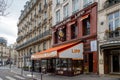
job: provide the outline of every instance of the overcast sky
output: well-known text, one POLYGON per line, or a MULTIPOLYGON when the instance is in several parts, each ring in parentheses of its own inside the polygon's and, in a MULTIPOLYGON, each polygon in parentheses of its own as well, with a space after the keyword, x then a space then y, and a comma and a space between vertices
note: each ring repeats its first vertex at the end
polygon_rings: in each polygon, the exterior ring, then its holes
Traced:
POLYGON ((7 39, 8 45, 10 44, 14 44, 12 43, 16 42, 17 34, 17 27, 18 19, 21 13, 21 10, 25 9, 24 8, 25 2, 29 0, 7 0, 11 2, 7 3, 11 6, 7 9, 6 13, 10 13, 6 16, 0 16, 0 37, 3 37, 7 39), (12 1, 12 5, 11 3, 12 1))

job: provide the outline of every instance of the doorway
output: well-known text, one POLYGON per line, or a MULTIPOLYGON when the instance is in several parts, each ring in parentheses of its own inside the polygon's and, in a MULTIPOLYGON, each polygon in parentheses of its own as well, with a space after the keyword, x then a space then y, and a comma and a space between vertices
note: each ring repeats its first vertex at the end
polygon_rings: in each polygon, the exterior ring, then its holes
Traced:
POLYGON ((116 54, 112 55, 112 62, 113 66, 112 64, 113 70, 113 72, 119 72, 120 68, 119 63, 120 65, 119 58, 119 54, 114 55, 116 54))
POLYGON ((93 54, 91 52, 89 55, 89 72, 93 72, 93 54))

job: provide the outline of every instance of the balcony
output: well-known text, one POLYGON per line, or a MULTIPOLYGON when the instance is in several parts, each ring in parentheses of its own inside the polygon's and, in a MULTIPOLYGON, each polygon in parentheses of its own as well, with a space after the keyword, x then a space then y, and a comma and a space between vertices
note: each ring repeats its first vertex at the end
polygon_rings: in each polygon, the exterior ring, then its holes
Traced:
POLYGON ((120 30, 116 30, 112 31, 106 32, 107 40, 119 40, 120 38, 120 30))
POLYGON ((21 39, 24 37, 20 36, 16 39, 17 42, 21 40, 21 39))
POLYGON ((93 3, 92 1, 90 2, 89 2, 83 5, 84 8, 87 7, 93 3))
POLYGON ((120 2, 120 0, 106 0, 106 2, 104 4, 104 8, 107 8, 116 4, 120 2))
POLYGON ((45 37, 50 36, 51 36, 51 31, 49 30, 45 31, 44 33, 40 34, 37 36, 36 36, 33 38, 18 46, 15 48, 18 49, 23 48, 33 43, 37 43, 35 42, 45 39, 45 37))

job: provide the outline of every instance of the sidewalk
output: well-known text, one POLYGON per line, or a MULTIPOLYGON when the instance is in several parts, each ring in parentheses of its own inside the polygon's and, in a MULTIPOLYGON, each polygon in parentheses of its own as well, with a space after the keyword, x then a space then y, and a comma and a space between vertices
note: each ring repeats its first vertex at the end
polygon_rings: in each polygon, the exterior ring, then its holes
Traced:
MULTIPOLYGON (((92 75, 84 75, 84 74, 72 77, 65 76, 61 76, 53 74, 47 73, 49 74, 43 74, 42 76, 42 80, 120 80, 120 78, 116 77, 106 76, 92 75)), ((11 67, 11 72, 21 75, 23 75, 23 76, 31 78, 32 77, 31 72, 27 71, 23 71, 23 73, 21 69, 14 66, 11 67)), ((33 72, 33 78, 37 80, 41 80, 41 73, 33 72)))

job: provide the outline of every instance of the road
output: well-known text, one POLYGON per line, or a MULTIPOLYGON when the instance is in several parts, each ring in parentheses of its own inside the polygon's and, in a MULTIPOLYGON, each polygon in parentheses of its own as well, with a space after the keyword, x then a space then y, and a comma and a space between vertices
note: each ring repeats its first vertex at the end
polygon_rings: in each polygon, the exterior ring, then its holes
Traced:
POLYGON ((0 80, 33 80, 27 77, 24 77, 18 74, 12 73, 9 68, 0 67, 0 80))

